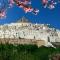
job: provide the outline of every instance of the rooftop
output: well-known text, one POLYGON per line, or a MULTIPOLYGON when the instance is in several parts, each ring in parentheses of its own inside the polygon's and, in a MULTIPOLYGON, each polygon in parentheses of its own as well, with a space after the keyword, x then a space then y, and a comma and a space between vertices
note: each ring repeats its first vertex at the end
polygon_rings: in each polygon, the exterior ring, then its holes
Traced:
POLYGON ((16 22, 18 23, 30 23, 30 22, 27 18, 23 17, 16 22))

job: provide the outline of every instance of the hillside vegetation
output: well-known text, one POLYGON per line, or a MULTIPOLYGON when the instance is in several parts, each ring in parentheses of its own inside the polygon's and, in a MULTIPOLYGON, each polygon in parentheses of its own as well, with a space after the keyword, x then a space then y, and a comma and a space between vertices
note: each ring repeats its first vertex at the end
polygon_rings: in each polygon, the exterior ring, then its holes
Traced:
POLYGON ((45 46, 38 47, 35 45, 19 45, 5 44, 0 44, 0 60, 49 60, 49 55, 52 55, 54 53, 60 53, 60 48, 56 48, 48 47, 43 47, 45 46))

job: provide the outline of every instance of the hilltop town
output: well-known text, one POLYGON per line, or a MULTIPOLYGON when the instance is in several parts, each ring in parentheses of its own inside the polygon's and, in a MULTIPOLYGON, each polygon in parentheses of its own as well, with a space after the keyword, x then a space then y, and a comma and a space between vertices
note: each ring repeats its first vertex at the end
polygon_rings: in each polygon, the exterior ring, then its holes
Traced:
POLYGON ((29 20, 24 17, 22 18, 15 23, 5 24, 4 25, 0 25, 0 43, 6 44, 4 43, 15 44, 35 44, 39 46, 43 45, 46 46, 53 46, 52 43, 53 42, 60 42, 60 30, 54 28, 48 27, 51 25, 47 24, 36 24, 38 23, 34 24, 30 22, 29 21, 29 20))

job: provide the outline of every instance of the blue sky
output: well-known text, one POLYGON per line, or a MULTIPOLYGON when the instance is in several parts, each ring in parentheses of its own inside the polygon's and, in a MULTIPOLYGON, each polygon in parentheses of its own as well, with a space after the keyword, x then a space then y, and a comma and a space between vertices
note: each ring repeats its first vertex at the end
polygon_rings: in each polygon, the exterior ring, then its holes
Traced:
POLYGON ((14 22, 18 21, 18 20, 24 16, 28 19, 33 23, 37 23, 50 24, 54 27, 60 29, 60 4, 57 4, 56 8, 52 10, 49 10, 47 7, 45 10, 45 7, 44 9, 40 0, 30 0, 32 1, 32 5, 34 8, 38 8, 40 11, 38 15, 35 15, 31 13, 27 13, 27 14, 23 11, 24 10, 18 7, 19 6, 14 5, 13 8, 8 9, 7 12, 7 17, 3 19, 0 19, 0 24, 2 24, 14 22))

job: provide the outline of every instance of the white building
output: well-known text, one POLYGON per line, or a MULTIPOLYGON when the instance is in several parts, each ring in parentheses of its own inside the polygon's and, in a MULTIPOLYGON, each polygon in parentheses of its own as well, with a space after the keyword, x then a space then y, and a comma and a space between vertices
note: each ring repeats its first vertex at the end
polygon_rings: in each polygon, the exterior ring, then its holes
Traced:
POLYGON ((54 28, 49 28, 48 24, 33 24, 24 18, 21 19, 21 20, 16 23, 6 24, 0 26, 0 38, 18 38, 31 39, 40 40, 44 40, 45 41, 45 45, 51 45, 51 42, 60 42, 60 30, 56 29, 58 30, 52 29, 54 28))

